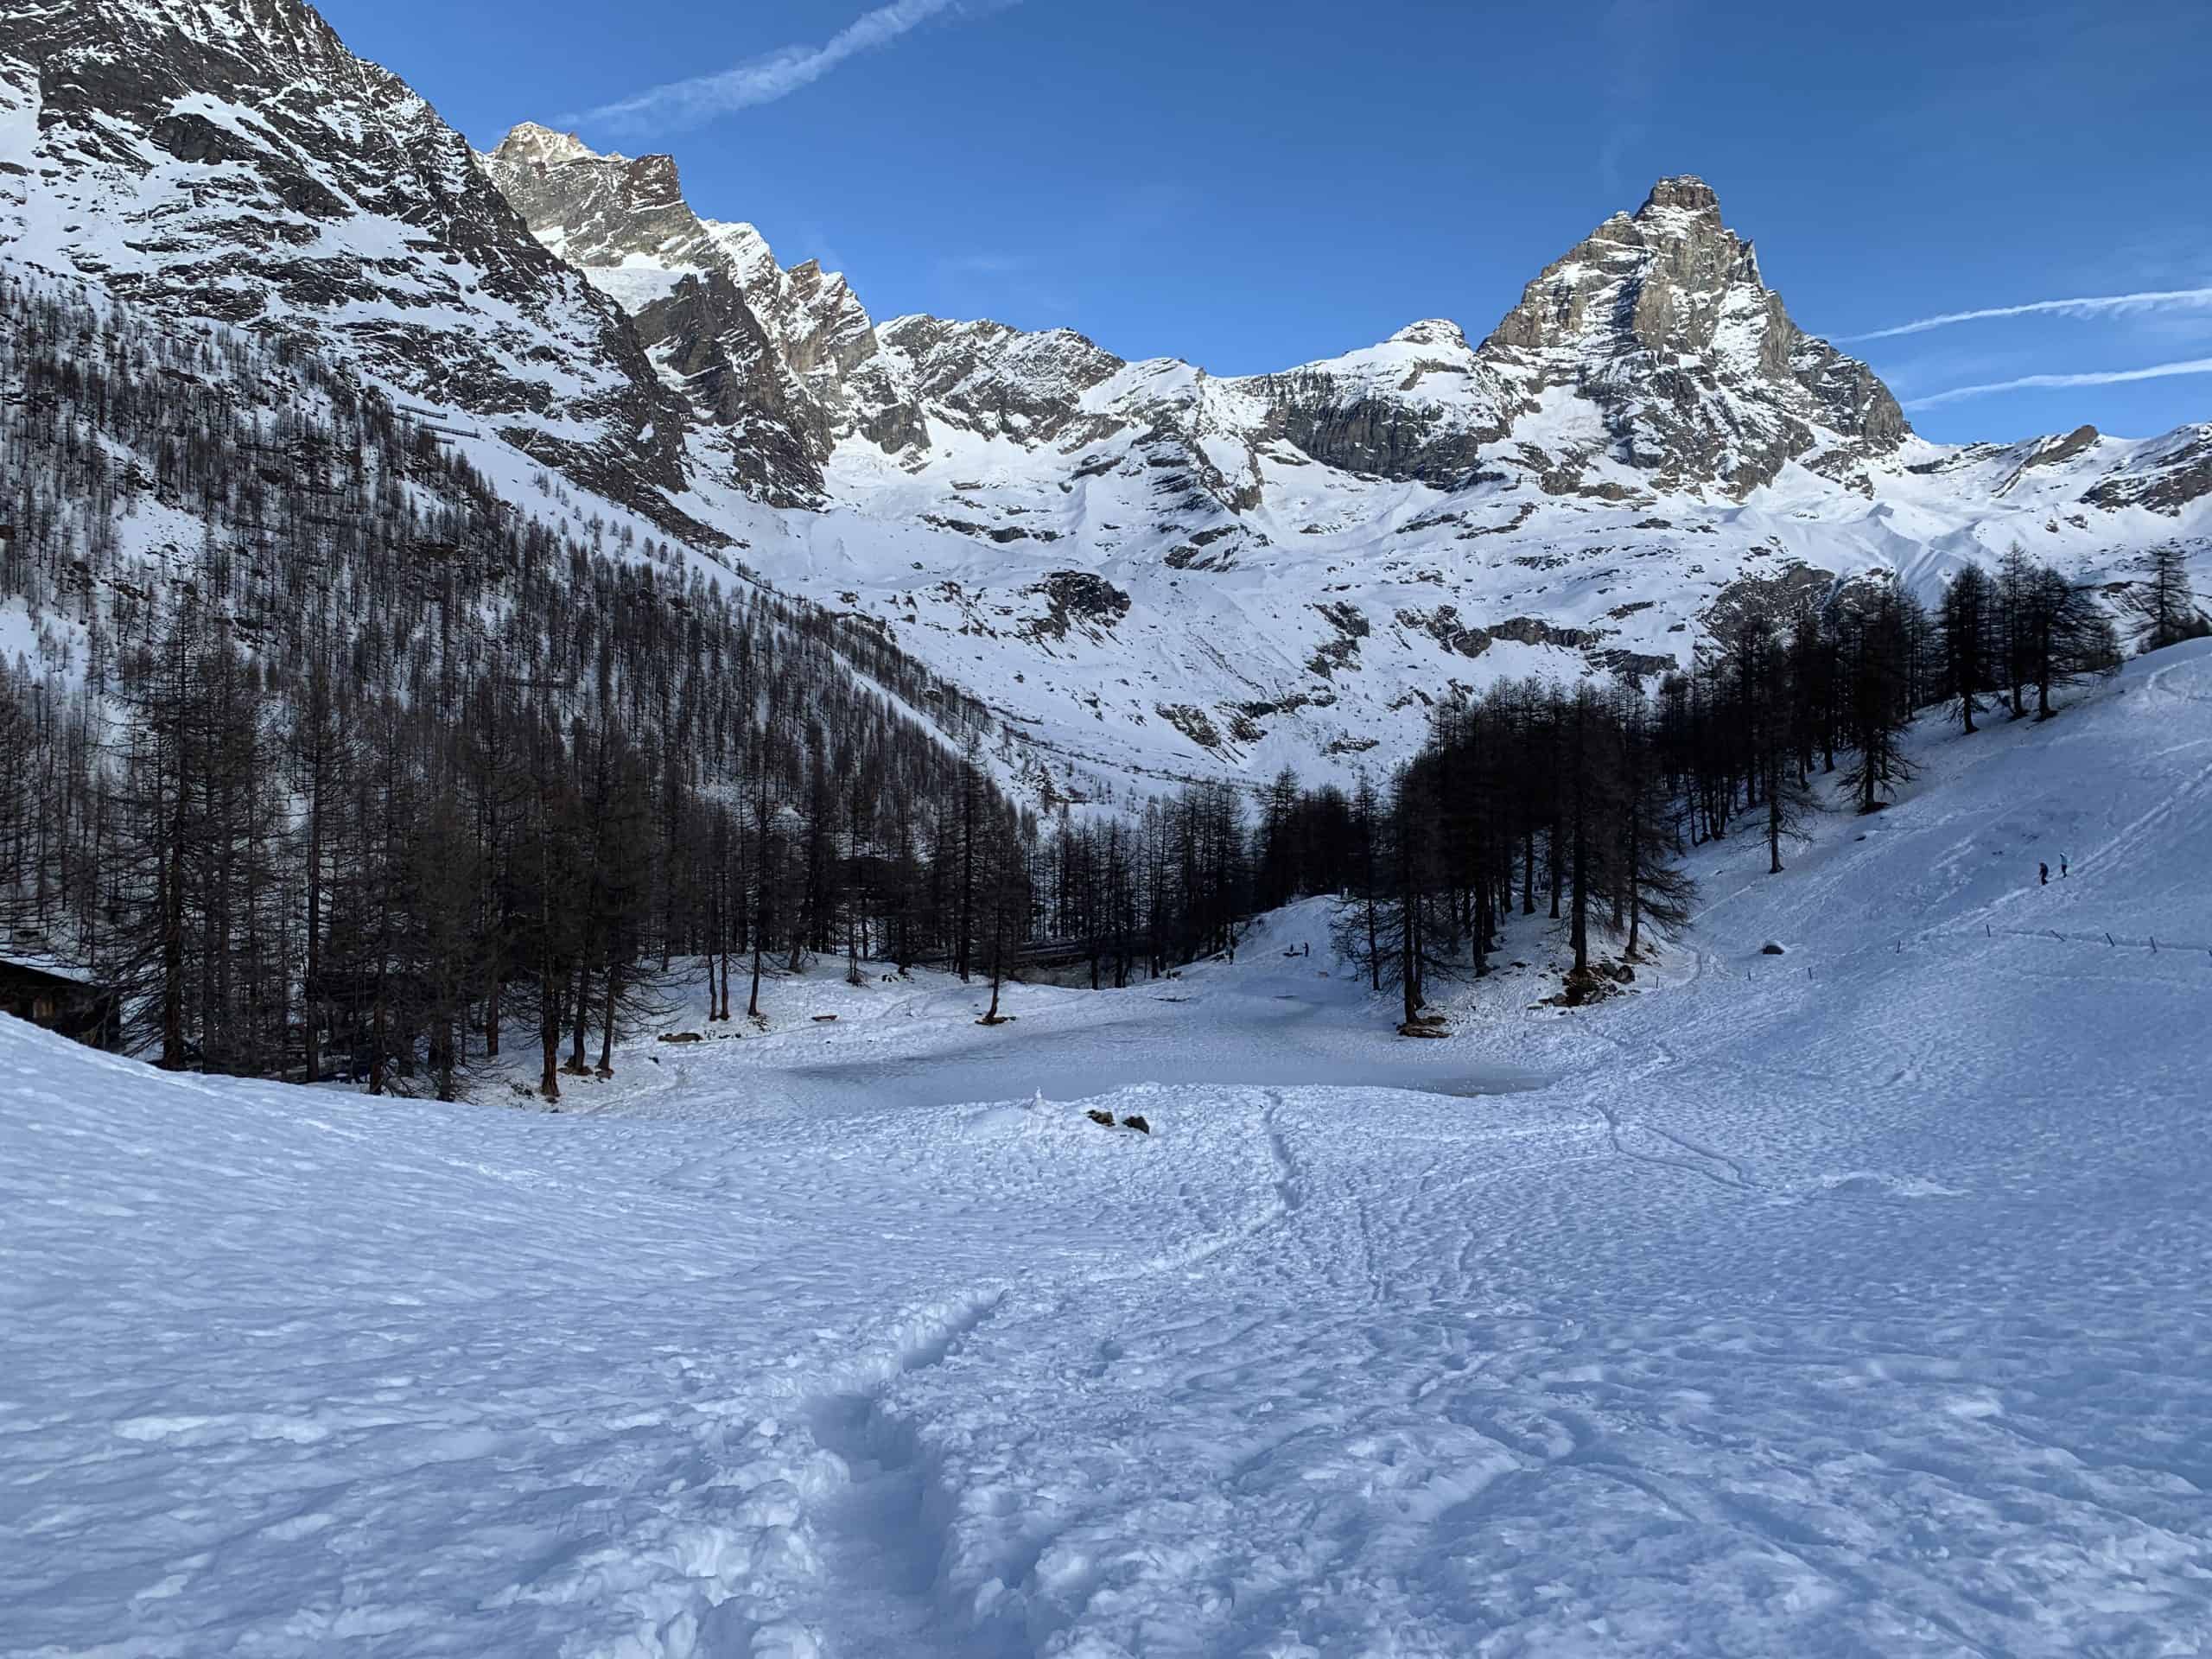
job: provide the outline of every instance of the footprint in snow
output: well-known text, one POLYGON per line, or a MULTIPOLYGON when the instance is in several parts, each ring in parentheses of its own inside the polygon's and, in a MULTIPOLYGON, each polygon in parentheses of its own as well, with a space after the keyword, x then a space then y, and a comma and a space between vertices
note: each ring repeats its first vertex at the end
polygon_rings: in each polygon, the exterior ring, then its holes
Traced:
POLYGON ((1817 1178, 1816 1185, 1821 1194, 1843 1198, 1891 1198, 1916 1199, 1965 1196, 1962 1190, 1951 1188, 1923 1178, 1892 1175, 1871 1171, 1830 1172, 1817 1178))

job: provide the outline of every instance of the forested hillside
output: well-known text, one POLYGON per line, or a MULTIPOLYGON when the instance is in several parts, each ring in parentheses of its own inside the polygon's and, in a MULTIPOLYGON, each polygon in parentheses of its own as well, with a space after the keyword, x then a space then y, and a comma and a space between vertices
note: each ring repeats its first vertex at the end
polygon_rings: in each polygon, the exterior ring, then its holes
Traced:
POLYGON ((860 627, 594 520, 551 524, 516 512, 427 428, 312 352, 270 350, 224 328, 160 326, 124 308, 0 280, 0 445, 10 486, 0 576, 10 648, 0 667, 0 833, 8 921, 16 940, 124 989, 136 1041, 165 1065, 315 1077, 337 1071, 379 1089, 423 1066, 446 1092, 472 1041, 496 1052, 502 1024, 526 1007, 543 1029, 548 1095, 561 1040, 581 1065, 591 1036, 601 1064, 639 981, 672 953, 861 951, 967 961, 983 899, 980 872, 1001 867, 1022 827, 980 760, 991 723, 978 707, 860 627))

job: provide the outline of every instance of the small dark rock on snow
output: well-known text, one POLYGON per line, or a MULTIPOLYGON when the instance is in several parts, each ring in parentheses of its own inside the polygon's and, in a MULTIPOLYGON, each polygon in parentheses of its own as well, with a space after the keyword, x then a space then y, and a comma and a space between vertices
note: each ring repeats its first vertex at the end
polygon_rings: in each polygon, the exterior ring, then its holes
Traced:
POLYGON ((1764 944, 1761 949, 1761 953, 1769 956, 1779 956, 1786 954, 1785 947, 1777 942, 1770 940, 1764 944))
POLYGON ((1123 1127, 1147 1135, 1151 1133, 1150 1126, 1147 1119, 1141 1115, 1128 1115, 1121 1119, 1123 1127))
POLYGON ((1090 1121, 1107 1128, 1115 1128, 1116 1121, 1112 1113, 1101 1109, 1093 1109, 1087 1111, 1086 1115, 1090 1121))
POLYGON ((1545 1000, 1548 1005, 1567 1007, 1580 1007, 1619 993, 1619 982, 1609 969, 1597 963, 1586 968, 1571 970, 1564 977, 1561 991, 1555 996, 1545 1000))

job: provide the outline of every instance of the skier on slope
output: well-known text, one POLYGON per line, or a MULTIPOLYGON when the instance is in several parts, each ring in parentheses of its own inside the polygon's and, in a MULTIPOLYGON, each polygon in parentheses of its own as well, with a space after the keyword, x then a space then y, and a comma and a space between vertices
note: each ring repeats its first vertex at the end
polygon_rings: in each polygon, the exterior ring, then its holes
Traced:
POLYGON ((2039 862, 2039 885, 2048 885, 2049 876, 2049 869, 2047 862, 2039 862))

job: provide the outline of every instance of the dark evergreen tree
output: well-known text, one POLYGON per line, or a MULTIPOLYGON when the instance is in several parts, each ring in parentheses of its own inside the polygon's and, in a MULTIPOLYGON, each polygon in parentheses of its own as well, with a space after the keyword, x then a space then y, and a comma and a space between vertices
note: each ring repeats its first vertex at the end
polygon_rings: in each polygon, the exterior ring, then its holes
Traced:
POLYGON ((1962 566, 1946 587, 1938 613, 1944 660, 1944 676, 1948 696, 1955 702, 1964 733, 1973 734, 1980 694, 1986 688, 1990 679, 1993 597, 1989 580, 1980 565, 1962 566))
POLYGON ((2212 620, 2206 617, 2191 585, 2183 552, 2178 544, 2167 543, 2152 552, 2150 576, 2140 590, 2139 601, 2142 618, 2139 650, 2153 651, 2188 639, 2212 636, 2212 620))

